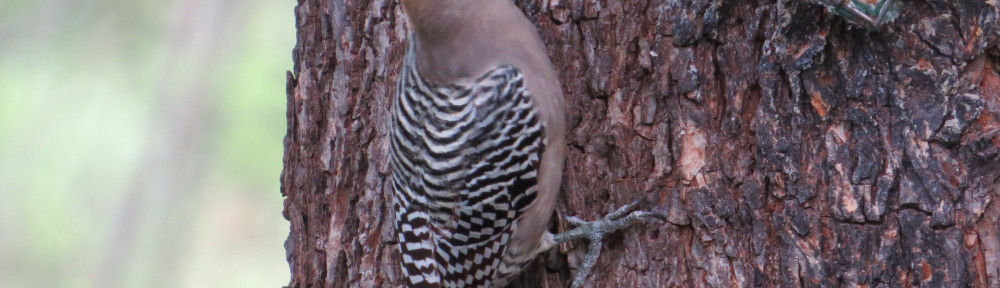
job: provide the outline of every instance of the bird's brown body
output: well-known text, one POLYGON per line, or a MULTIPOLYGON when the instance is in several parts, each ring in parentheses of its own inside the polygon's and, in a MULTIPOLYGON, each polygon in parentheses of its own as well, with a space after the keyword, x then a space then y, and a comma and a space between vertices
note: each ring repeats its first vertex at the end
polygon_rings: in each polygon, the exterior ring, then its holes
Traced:
POLYGON ((401 0, 411 28, 412 41, 395 106, 393 152, 396 205, 405 280, 408 286, 433 287, 501 287, 540 252, 552 246, 552 237, 547 231, 560 185, 565 153, 565 107, 559 81, 536 29, 519 9, 507 0, 401 0), (493 171, 494 176, 483 176, 477 162, 495 160, 482 154, 509 148, 519 157, 493 171), (482 177, 515 181, 484 188, 477 185, 482 177), (469 139, 446 143, 432 139, 447 138, 441 135, 460 135, 469 139), (467 238, 487 239, 494 233, 495 242, 471 242, 467 238), (446 119, 471 119, 471 124, 451 123, 446 119), (471 135, 491 135, 495 144, 471 135), (471 201, 484 192, 494 198, 471 201), (441 174, 431 177, 417 175, 427 171, 441 174), (540 142, 529 142, 533 135, 544 137, 540 142), (499 146, 495 143, 518 145, 517 149, 499 146), (506 118, 488 118, 493 115, 513 115, 506 118), (452 108, 427 107, 440 103, 452 108), (447 209, 454 209, 454 218, 448 215, 447 209), (469 163, 448 166, 461 160, 469 163), (515 101, 523 105, 496 102, 515 101), (498 256, 496 264, 487 263, 498 256), (537 135, 524 133, 539 130, 537 135))

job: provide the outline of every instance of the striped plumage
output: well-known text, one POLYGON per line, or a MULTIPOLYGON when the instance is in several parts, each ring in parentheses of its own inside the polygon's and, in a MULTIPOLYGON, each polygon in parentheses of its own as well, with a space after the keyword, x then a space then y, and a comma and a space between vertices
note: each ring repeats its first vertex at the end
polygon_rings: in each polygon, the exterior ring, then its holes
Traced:
POLYGON ((421 78, 416 68, 413 53, 409 53, 400 76, 397 97, 394 102, 391 136, 391 160, 398 234, 405 280, 415 287, 491 287, 519 271, 526 260, 503 257, 519 218, 537 196, 537 170, 544 144, 542 125, 532 105, 531 95, 524 88, 523 75, 516 67, 500 66, 467 83, 445 85, 428 82, 421 78))
POLYGON ((566 117, 561 85, 536 28, 510 0, 401 0, 411 32, 410 45, 402 65, 390 123, 390 156, 393 192, 403 284, 408 287, 504 287, 539 253, 562 243, 587 238, 590 244, 572 281, 572 287, 581 287, 600 256, 603 236, 649 218, 666 219, 662 214, 634 210, 641 201, 636 201, 590 223, 571 216, 565 219, 578 227, 558 235, 547 232, 560 188, 566 151, 566 117))
POLYGON ((565 118, 560 84, 536 29, 510 0, 401 0, 411 27, 410 46, 400 71, 390 124, 390 152, 394 205, 404 284, 410 287, 502 287, 541 251, 553 245, 552 235, 547 232, 561 178, 565 149, 565 118))

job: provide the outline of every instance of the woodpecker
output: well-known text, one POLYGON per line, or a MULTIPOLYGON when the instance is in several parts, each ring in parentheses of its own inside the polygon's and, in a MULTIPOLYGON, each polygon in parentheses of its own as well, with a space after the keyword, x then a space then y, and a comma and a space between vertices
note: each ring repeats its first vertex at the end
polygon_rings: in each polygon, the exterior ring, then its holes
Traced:
POLYGON ((557 236, 547 231, 561 183, 566 149, 565 106, 560 82, 535 27, 510 0, 401 0, 410 28, 409 47, 402 63, 390 120, 390 150, 391 182, 403 282, 408 287, 504 287, 537 255, 560 243, 583 238, 590 239, 589 250, 573 281, 573 287, 581 286, 600 254, 602 235, 624 228, 641 219, 663 215, 634 210, 638 202, 626 206, 597 221, 587 222, 574 217, 566 219, 579 227, 557 236))

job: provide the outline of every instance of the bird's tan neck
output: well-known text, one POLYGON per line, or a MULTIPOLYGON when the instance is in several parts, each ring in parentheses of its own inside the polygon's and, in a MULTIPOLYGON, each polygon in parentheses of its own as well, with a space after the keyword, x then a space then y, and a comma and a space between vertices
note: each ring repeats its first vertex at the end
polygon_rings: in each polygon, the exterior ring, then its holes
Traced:
POLYGON ((409 40, 416 42, 415 56, 422 76, 437 83, 449 83, 457 79, 474 77, 490 68, 502 54, 494 40, 509 38, 512 31, 517 30, 504 27, 513 26, 509 22, 522 20, 524 14, 508 0, 400 0, 409 19, 410 28, 415 37, 409 40))
MULTIPOLYGON (((413 30, 420 39, 431 43, 450 40, 467 27, 482 21, 483 9, 487 9, 495 3, 487 2, 483 0, 401 0, 413 30)), ((488 0, 492 1, 505 1, 503 0, 488 0)))

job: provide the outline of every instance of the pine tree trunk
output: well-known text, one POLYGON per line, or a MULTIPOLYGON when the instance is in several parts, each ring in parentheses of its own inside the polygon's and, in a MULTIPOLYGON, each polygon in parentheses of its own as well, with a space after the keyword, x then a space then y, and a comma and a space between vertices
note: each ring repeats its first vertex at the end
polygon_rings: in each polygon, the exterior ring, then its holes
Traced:
MULTIPOLYGON (((1000 152, 1000 12, 995 0, 900 0, 900 17, 874 31, 858 28, 817 5, 802 1, 594 0, 518 1, 538 27, 562 80, 569 107, 570 146, 558 214, 593 219, 643 196, 652 201, 643 208, 668 214, 668 222, 641 225, 609 238, 588 285, 596 287, 1000 287, 1000 152)), ((298 42, 294 50, 294 72, 288 74, 287 134, 281 187, 291 231, 286 246, 292 277, 289 287, 399 287, 400 281, 387 175, 387 119, 397 71, 407 40, 406 21, 396 0, 300 0, 297 10, 298 42)), ((564 287, 579 264, 587 243, 561 246, 559 257, 541 257, 514 287, 564 287)), ((552 228, 562 231, 572 227, 557 219, 552 228)))

